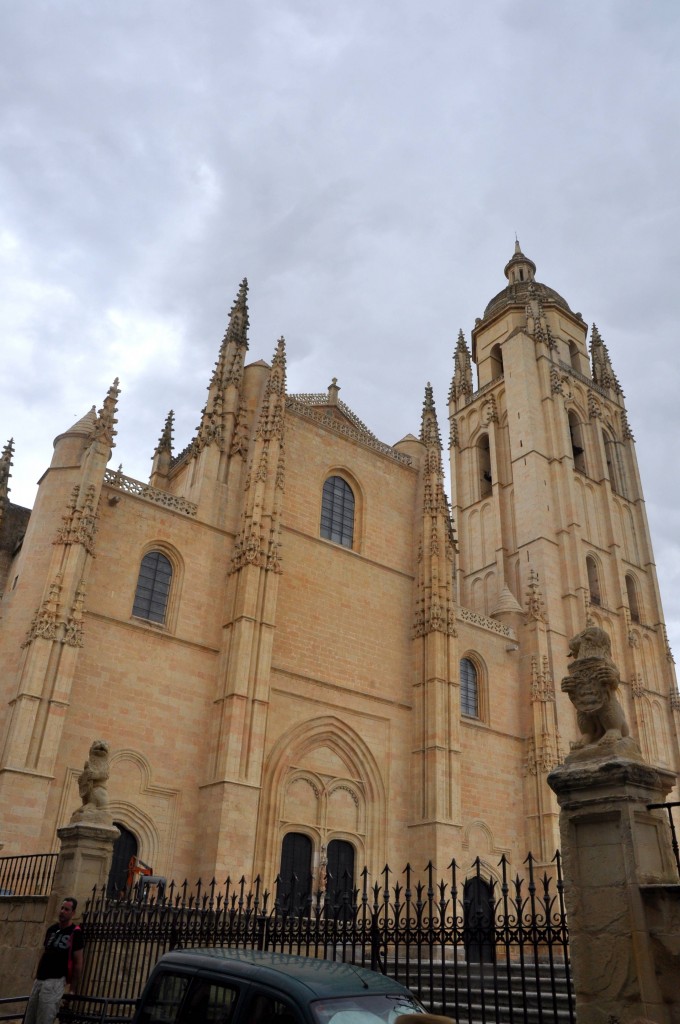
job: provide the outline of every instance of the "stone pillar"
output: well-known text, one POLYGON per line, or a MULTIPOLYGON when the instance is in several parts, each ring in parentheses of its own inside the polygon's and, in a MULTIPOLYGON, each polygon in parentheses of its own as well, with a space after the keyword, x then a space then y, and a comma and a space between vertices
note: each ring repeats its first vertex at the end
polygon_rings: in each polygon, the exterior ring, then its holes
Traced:
POLYGON ((78 901, 78 917, 82 913, 94 887, 100 888, 106 884, 111 865, 114 844, 121 832, 112 824, 76 822, 58 829, 57 834, 61 843, 47 915, 48 921, 56 920, 59 906, 65 897, 74 896, 78 901))
POLYGON ((641 1018, 663 1024, 673 1020, 659 988, 640 886, 651 883, 678 883, 667 821, 661 811, 647 811, 647 804, 662 803, 676 781, 676 775, 624 757, 604 756, 600 747, 600 758, 568 760, 547 777, 559 803, 561 843, 578 1024, 629 1024, 641 1018))

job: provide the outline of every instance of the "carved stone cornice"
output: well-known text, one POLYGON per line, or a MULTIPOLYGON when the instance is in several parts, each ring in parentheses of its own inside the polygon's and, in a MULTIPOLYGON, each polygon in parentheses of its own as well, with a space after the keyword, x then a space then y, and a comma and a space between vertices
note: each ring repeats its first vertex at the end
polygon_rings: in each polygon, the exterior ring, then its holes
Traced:
POLYGON ((104 484, 123 492, 191 517, 196 517, 198 506, 184 498, 156 488, 142 482, 126 476, 120 471, 106 470, 104 477, 104 484))

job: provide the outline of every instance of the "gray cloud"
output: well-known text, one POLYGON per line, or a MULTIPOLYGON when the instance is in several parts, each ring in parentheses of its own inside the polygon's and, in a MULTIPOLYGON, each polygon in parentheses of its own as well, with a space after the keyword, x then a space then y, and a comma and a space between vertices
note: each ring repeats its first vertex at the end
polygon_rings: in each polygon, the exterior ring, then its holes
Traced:
POLYGON ((270 358, 279 334, 287 336, 290 390, 319 391, 338 376, 343 398, 378 435, 391 442, 418 427, 424 384, 433 381, 442 425, 457 329, 469 331, 490 297, 504 285, 502 271, 517 232, 539 275, 601 329, 626 392, 648 503, 665 605, 674 646, 680 650, 680 550, 674 456, 679 376, 675 337, 680 303, 680 202, 677 183, 680 10, 671 2, 642 5, 623 0, 563 5, 496 0, 474 5, 448 1, 323 4, 305 0, 256 0, 248 4, 162 0, 6 4, 0 43, 0 299, 3 327, 3 373, 0 382, 0 442, 13 433, 17 442, 12 497, 30 505, 54 435, 101 399, 114 375, 122 379, 117 457, 132 476, 144 477, 168 408, 176 408, 178 448, 192 436, 237 283, 247 273, 251 284, 251 357, 270 358))

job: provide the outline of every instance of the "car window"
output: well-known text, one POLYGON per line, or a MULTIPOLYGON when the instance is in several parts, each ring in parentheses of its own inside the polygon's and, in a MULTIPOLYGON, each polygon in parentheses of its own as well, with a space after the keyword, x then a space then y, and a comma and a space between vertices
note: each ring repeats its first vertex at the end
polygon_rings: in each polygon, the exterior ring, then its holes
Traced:
POLYGON ((237 988, 231 983, 218 981, 207 978, 195 977, 189 992, 183 1003, 177 1024, 228 1024, 232 1016, 238 993, 237 988))
POLYGON ((141 1008, 138 1020, 140 1024, 175 1024, 181 1006, 189 985, 190 976, 167 973, 161 973, 156 976, 141 1008))
POLYGON ((287 1003, 270 995, 261 993, 253 995, 243 1019, 243 1024, 301 1024, 301 1018, 297 1010, 287 1003))
POLYGON ((364 996, 357 995, 317 1001, 311 1004, 312 1011, 318 1024, 395 1024, 396 1018, 404 1014, 423 1013, 424 1009, 418 1001, 407 993, 391 995, 386 993, 372 993, 364 996))

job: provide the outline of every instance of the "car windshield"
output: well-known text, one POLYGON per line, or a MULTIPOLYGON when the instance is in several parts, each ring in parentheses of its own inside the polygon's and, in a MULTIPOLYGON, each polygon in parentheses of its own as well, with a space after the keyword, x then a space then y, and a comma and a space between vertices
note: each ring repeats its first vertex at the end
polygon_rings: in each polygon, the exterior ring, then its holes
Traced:
POLYGON ((318 1024, 393 1024, 401 1014, 425 1013, 423 1006, 413 997, 405 993, 390 994, 380 993, 323 1000, 311 1003, 311 1009, 318 1024))

